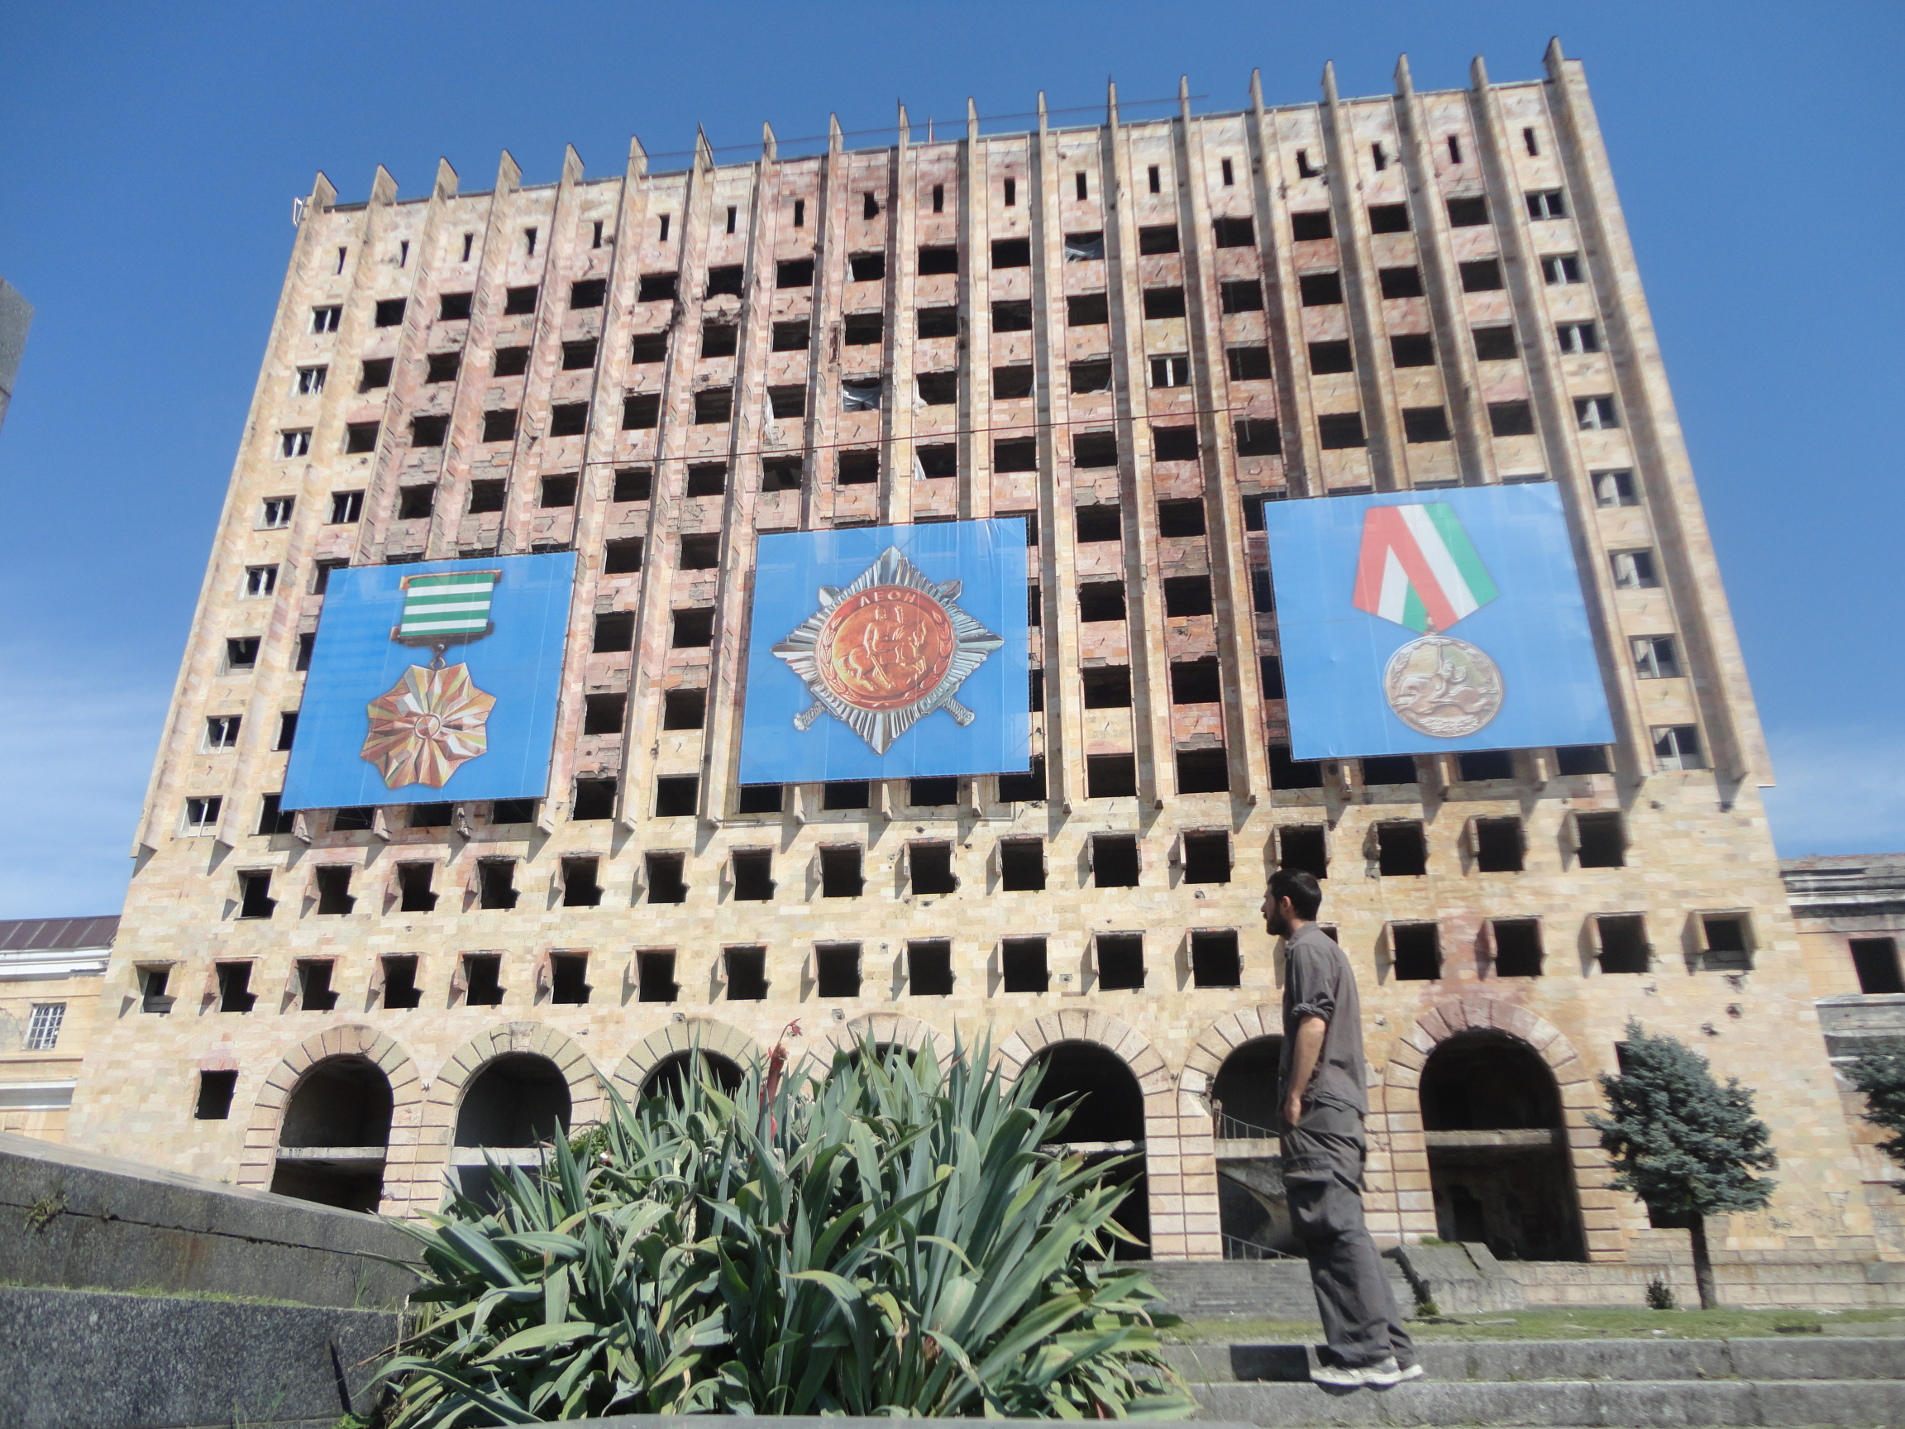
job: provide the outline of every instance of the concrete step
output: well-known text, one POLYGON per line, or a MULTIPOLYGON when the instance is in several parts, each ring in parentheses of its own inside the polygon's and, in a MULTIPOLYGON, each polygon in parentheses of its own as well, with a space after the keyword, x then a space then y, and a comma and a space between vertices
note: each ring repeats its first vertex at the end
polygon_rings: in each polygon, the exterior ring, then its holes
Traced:
POLYGON ((1203 1419, 1250 1422, 1264 1429, 1436 1425, 1493 1426, 1725 1426, 1840 1426, 1844 1429, 1878 1429, 1899 1424, 1905 1393, 1897 1382, 1881 1380, 1452 1382, 1424 1380, 1386 1389, 1334 1390, 1312 1385, 1271 1383, 1193 1385, 1203 1419))
MULTIPOLYGON (((1618 1339, 1480 1342, 1425 1342, 1418 1346, 1420 1361, 1435 1382, 1619 1381, 1662 1382, 1738 1380, 1765 1381, 1905 1380, 1905 1338, 1804 1336, 1698 1340, 1618 1339)), ((1165 1358, 1192 1383, 1307 1382, 1315 1351, 1309 1346, 1293 1344, 1168 1345, 1165 1358)), ((1905 1385, 1900 1385, 1900 1417, 1905 1420, 1905 1385)))
MULTIPOLYGON (((1307 1264, 1296 1260, 1268 1261, 1231 1260, 1199 1262, 1126 1262, 1130 1268, 1144 1270, 1163 1299, 1162 1310, 1186 1320, 1241 1318, 1315 1320, 1317 1312, 1307 1264)), ((1394 1262, 1388 1262, 1391 1286, 1405 1315, 1411 1312, 1416 1301, 1412 1289, 1394 1262)))

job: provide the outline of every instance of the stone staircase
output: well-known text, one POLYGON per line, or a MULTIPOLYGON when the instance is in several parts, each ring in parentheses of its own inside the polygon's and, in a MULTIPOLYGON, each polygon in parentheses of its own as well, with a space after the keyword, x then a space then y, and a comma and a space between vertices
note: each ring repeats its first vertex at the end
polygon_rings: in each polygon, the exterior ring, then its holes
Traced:
MULTIPOLYGON (((1145 1262, 1124 1262, 1120 1267, 1143 1269, 1164 1300, 1159 1309, 1185 1320, 1237 1319, 1316 1320, 1317 1310, 1306 1262, 1291 1260, 1252 1260, 1145 1262)), ((1392 1288, 1405 1315, 1412 1313, 1417 1297, 1399 1266, 1392 1259, 1388 1264, 1392 1288)))
POLYGON ((1620 1340, 1429 1343, 1419 1346, 1427 1378, 1386 1389, 1330 1390, 1307 1381, 1312 1351, 1303 1345, 1242 1344, 1171 1346, 1167 1356, 1192 1385, 1206 1418, 1265 1426, 1615 1426, 1895 1426, 1905 1421, 1905 1337, 1871 1335, 1717 1340, 1620 1340))

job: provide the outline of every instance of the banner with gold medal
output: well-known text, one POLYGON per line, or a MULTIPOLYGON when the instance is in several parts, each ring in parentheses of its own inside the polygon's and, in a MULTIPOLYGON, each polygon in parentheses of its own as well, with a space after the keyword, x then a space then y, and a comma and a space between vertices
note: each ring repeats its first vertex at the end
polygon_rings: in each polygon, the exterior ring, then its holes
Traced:
POLYGON ((1293 757, 1303 759, 1602 744, 1614 735, 1560 492, 1552 482, 1265 503, 1265 515, 1293 757))
POLYGON ((574 570, 573 552, 481 560, 356 567, 334 571, 328 581, 281 806, 293 809, 538 797, 546 791, 574 570))

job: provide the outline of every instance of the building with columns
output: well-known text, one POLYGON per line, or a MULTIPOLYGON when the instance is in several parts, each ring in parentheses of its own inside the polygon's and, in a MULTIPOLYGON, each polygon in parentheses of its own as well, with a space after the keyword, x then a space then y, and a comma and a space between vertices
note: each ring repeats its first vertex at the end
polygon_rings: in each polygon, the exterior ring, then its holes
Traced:
POLYGON ((1157 1258, 1252 1256, 1284 1245, 1273 1153, 1279 955, 1257 912, 1266 873, 1282 862, 1324 874, 1324 911, 1363 985, 1373 1110, 1368 1203, 1379 1238, 1486 1240, 1502 1257, 1623 1267, 1658 1248, 1644 1208, 1616 1192, 1586 1117, 1629 1018, 1682 1038, 1754 1088, 1782 1160, 1773 1206, 1714 1229, 1716 1247, 1852 1260, 1880 1254, 1760 800, 1769 762, 1583 69, 1554 46, 1541 79, 1420 92, 1400 64, 1394 94, 1286 105, 1146 111, 1011 132, 900 121, 889 143, 852 149, 840 132, 722 164, 710 148, 592 178, 571 150, 556 183, 527 185, 507 154, 490 189, 466 193, 448 163, 411 199, 381 169, 361 202, 319 177, 303 213, 133 852, 137 863, 68 1126, 70 1140, 182 1170, 396 1214, 438 1205, 448 1180, 480 1181, 485 1147, 532 1159, 537 1138, 601 1115, 606 1085, 633 1096, 698 1046, 722 1071, 781 1041, 820 1057, 858 1038, 911 1045, 988 1037, 1007 1068, 1046 1067, 1045 1095, 1089 1091, 1067 1135, 1095 1150, 1140 1149, 1145 1174, 1125 1213, 1157 1258), (1262 527, 1264 503, 1519 482, 1553 483, 1565 512, 1616 736, 1611 745, 1314 762, 1293 760, 1262 527), (754 547, 762 533, 1013 516, 1030 518, 1032 772, 776 788, 736 782, 754 547), (277 802, 333 568, 572 549, 578 558, 549 783, 542 799, 286 812, 277 802))

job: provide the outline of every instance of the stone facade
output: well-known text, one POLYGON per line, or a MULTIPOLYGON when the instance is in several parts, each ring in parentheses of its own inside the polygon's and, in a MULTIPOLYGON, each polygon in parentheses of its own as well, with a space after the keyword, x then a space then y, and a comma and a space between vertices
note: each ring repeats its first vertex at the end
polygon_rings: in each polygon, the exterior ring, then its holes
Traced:
POLYGON ((52 1141, 62 1140, 118 921, 109 917, 0 920, 0 1130, 52 1141))
MULTIPOLYGON (((1613 1192, 1586 1115, 1628 1018, 1680 1036, 1756 1087, 1784 1166, 1774 1207, 1726 1227, 1727 1246, 1868 1256, 1873 1232, 1757 790, 1771 777, 1750 692, 1582 69, 1551 50, 1545 80, 1417 93, 1403 65, 1394 96, 1275 107, 1138 119, 1014 134, 898 132, 892 146, 782 158, 770 132, 758 161, 661 171, 634 145, 624 174, 525 186, 506 155, 492 191, 463 195, 449 166, 413 201, 381 170, 362 204, 319 179, 305 209, 135 848, 137 866, 73 1120, 79 1142, 252 1186, 324 1162, 394 1213, 435 1204, 447 1170, 521 1134, 480 1132, 475 1086, 510 1087, 525 1127, 561 1108, 576 1125, 693 1044, 734 1059, 779 1042, 823 1056, 845 1040, 990 1039, 1002 1062, 1105 1091, 1098 1143, 1143 1145, 1146 1232, 1158 1258, 1224 1255, 1219 1166, 1264 1144, 1262 1075, 1218 1087, 1278 1029, 1279 962, 1257 910, 1268 868, 1328 857, 1325 912, 1363 979, 1374 1109, 1369 1204, 1380 1237, 1415 1240, 1479 1215, 1513 1252, 1513 1165, 1538 1163, 1560 1188, 1541 1208, 1585 1259, 1619 1263, 1648 1231, 1644 1209, 1613 1192), (1611 750, 1514 750, 1504 768, 1438 754, 1374 783, 1360 763, 1291 764, 1273 614, 1255 601, 1261 500, 1548 479, 1563 493, 1618 736, 1611 750), (817 786, 786 790, 781 812, 742 813, 734 778, 752 551, 758 532, 1025 513, 1037 519, 1034 737, 1047 797, 974 777, 932 806, 901 780, 842 810, 817 786), (530 824, 459 806, 449 827, 336 830, 328 812, 278 818, 280 716, 299 706, 301 638, 318 629, 323 566, 555 548, 581 555, 551 783, 530 824), (389 1103, 386 1144, 323 1140, 288 1109, 352 1087, 389 1103), (1461 1115, 1456 1063, 1532 1089, 1540 1115, 1461 1115), (816 945, 857 946, 857 994, 822 996, 816 945), (1380 827, 1421 827, 1423 871, 1383 874, 1380 827), (866 882, 858 897, 824 897, 821 852, 858 849, 866 882), (1221 697, 1174 704, 1173 664, 1214 660, 1221 697), (1086 707, 1081 671, 1128 667, 1129 707, 1086 707), (914 884, 920 844, 946 847, 957 887, 929 895, 914 884), (1120 583, 1125 619, 1081 620, 1080 585, 1120 583), (580 778, 616 780, 613 817, 571 817, 580 778), (237 1074, 227 1117, 194 1117, 203 1072, 237 1074), (919 943, 950 945, 951 992, 909 974, 919 943), (736 852, 771 857, 771 897, 737 897, 736 852), (1210 614, 1170 614, 1171 577, 1208 578, 1210 614), (675 649, 671 611, 711 609, 711 644, 675 649), (692 813, 656 814, 657 779, 694 778, 692 813), (1073 508, 1117 504, 1122 537, 1092 540, 1073 508), (1044 991, 1008 990, 1008 959, 1037 956, 1043 938, 1044 991), (733 977, 732 948, 764 952, 765 996, 733 977), (479 860, 508 860, 514 907, 483 891, 479 860), (1480 820, 1521 848, 1515 872, 1482 847, 1480 820), (1134 793, 1094 784, 1100 758, 1135 772, 1134 793), (176 1002, 158 1016, 135 993, 160 972, 176 1002), (389 989, 414 969, 420 1005, 394 1008, 389 989), (681 558, 691 535, 715 537, 715 565, 681 558), (702 690, 701 728, 665 715, 702 690), (1637 664, 1636 637, 1669 642, 1637 664)), ((376 1108, 330 1136, 384 1135, 376 1108)))

